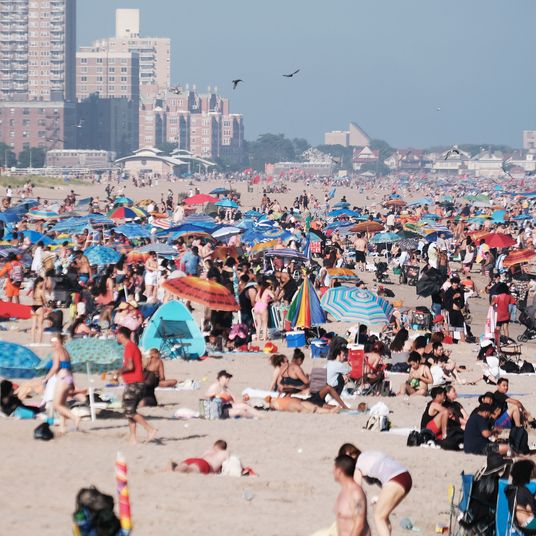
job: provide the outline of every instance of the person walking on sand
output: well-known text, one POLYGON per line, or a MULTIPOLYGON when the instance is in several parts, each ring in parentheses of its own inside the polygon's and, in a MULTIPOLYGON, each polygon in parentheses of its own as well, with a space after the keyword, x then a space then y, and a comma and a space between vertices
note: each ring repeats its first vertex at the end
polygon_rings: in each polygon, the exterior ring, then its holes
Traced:
POLYGON ((356 462, 353 458, 344 454, 335 457, 333 472, 334 479, 341 487, 339 494, 336 500, 335 507, 336 521, 330 528, 316 532, 313 536, 370 536, 371 532, 367 520, 367 503, 366 496, 361 486, 354 479, 354 474, 356 462))
POLYGON ((70 355, 63 345, 64 340, 63 335, 57 333, 51 340, 53 347, 52 366, 43 380, 44 386, 55 375, 55 381, 53 399, 53 408, 60 416, 60 433, 66 433, 65 424, 67 419, 71 419, 74 423, 77 430, 80 423, 80 418, 75 416, 66 404, 67 398, 74 390, 74 380, 72 370, 70 355))
POLYGON ((147 432, 149 442, 155 437, 157 430, 148 423, 143 416, 137 413, 137 409, 139 404, 143 398, 145 390, 142 357, 141 353, 137 345, 131 341, 131 331, 125 327, 119 327, 117 334, 117 340, 124 348, 123 367, 116 372, 116 375, 122 375, 125 386, 123 397, 123 403, 125 414, 128 420, 130 434, 129 441, 132 445, 137 442, 136 433, 137 424, 141 425, 147 432))

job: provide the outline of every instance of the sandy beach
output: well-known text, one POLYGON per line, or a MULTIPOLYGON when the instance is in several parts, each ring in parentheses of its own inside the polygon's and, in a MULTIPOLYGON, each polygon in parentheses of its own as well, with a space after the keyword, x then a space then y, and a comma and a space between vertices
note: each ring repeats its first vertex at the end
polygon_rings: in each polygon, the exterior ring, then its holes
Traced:
MULTIPOLYGON (((390 407, 393 431, 388 433, 364 431, 367 415, 314 415, 267 412, 261 420, 181 421, 172 417, 177 408, 198 408, 198 401, 219 370, 225 369, 234 374, 230 389, 238 394, 246 387, 268 388, 272 371, 267 355, 259 356, 229 354, 220 359, 211 358, 201 362, 166 361, 166 374, 170 378, 199 380, 201 387, 198 391, 156 391, 161 406, 140 411, 158 428, 158 443, 127 445, 127 422, 121 413, 100 418, 94 424, 84 419, 81 432, 71 432, 48 443, 32 440, 35 422, 0 419, 3 493, 0 502, 3 534, 31 534, 50 535, 69 534, 76 493, 82 487, 94 485, 104 492, 115 494, 114 460, 119 449, 127 459, 135 535, 178 534, 207 536, 216 532, 222 535, 247 534, 253 536, 305 536, 334 522, 333 505, 338 489, 332 477, 332 462, 342 442, 354 442, 361 450, 380 449, 409 467, 415 487, 393 515, 393 535, 408 534, 400 526, 400 519, 408 516, 423 535, 433 535, 436 524, 449 525, 448 485, 455 484, 457 497, 461 471, 473 471, 483 466, 484 458, 436 449, 406 447, 406 436, 397 434, 396 428, 417 427, 427 399, 394 397, 381 400, 390 407), (234 478, 219 476, 183 475, 164 471, 168 462, 198 455, 220 437, 228 442, 231 453, 238 455, 244 465, 252 467, 259 477, 234 478)), ((461 344, 450 347, 456 361, 467 366, 466 379, 481 378, 481 369, 476 360, 477 345, 461 344)), ((510 376, 510 389, 529 408, 535 408, 534 376, 510 376)), ((175 194, 189 189, 188 181, 171 184, 163 182, 156 187, 139 189, 128 188, 125 193, 136 200, 151 198, 156 200, 171 187, 175 194)), ((369 207, 390 191, 381 189, 361 195, 357 189, 338 188, 337 199, 345 195, 350 203, 369 207)), ((470 300, 475 335, 481 335, 489 299, 485 296, 470 300)), ((477 405, 477 395, 489 389, 481 382, 474 386, 459 386, 460 401, 469 412, 477 405)), ((406 306, 429 305, 429 299, 416 298, 414 287, 396 285, 390 286, 406 306)), ((0 334, 3 340, 24 343, 28 341, 29 322, 21 321, 0 334)), ((262 192, 258 185, 253 193, 246 193, 246 183, 232 183, 242 194, 242 208, 257 206, 262 192)), ((282 205, 289 204, 306 186, 297 182, 287 194, 272 194, 282 205)), ((62 190, 40 189, 33 193, 51 199, 64 198, 71 188, 67 185, 62 190)), ((74 187, 81 197, 104 194, 104 185, 74 187)), ((203 194, 220 185, 222 181, 194 183, 203 194)), ((523 358, 533 362, 536 345, 528 343, 523 346, 523 358)), ((368 501, 378 494, 379 488, 365 486, 368 501)), ((393 375, 391 379, 395 392, 405 376, 393 375)), ((88 385, 86 375, 76 375, 76 384, 83 387, 88 385)), ((366 401, 370 408, 380 398, 358 397, 357 402, 366 401)), ((290 355, 284 341, 275 341, 280 350, 290 355)), ((311 360, 307 352, 304 370, 310 371, 311 360)), ((339 333, 344 333, 349 325, 335 324, 339 333)), ((475 274, 476 285, 482 288, 485 280, 475 274)), ((44 357, 50 349, 39 348, 37 353, 44 357)), ((512 335, 520 334, 520 326, 513 325, 512 335)), ((103 380, 95 375, 95 386, 102 386, 103 380)), ((363 278, 372 284, 373 275, 367 273, 363 278)), ((323 192, 315 189, 315 194, 322 200, 323 192)), ((109 390, 119 397, 119 389, 109 390)), ((536 439, 531 433, 529 443, 536 439)))

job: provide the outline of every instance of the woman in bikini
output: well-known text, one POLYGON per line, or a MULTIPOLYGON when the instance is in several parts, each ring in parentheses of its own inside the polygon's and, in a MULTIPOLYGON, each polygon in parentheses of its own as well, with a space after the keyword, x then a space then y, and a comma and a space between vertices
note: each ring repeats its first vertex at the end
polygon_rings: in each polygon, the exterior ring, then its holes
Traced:
POLYGON ((32 294, 32 321, 31 334, 32 344, 41 344, 43 337, 44 323, 46 303, 45 292, 45 285, 43 277, 37 277, 34 282, 32 294))
POLYGON ((269 305, 275 298, 272 288, 272 283, 268 280, 261 280, 258 285, 257 293, 255 301, 254 311, 257 341, 266 341, 267 335, 269 315, 269 305))
POLYGON ((68 397, 75 389, 70 356, 68 352, 63 345, 63 336, 59 333, 54 335, 51 340, 53 347, 52 366, 43 381, 44 385, 54 376, 56 376, 56 381, 54 393, 53 404, 54 411, 60 415, 60 432, 65 434, 65 423, 67 419, 71 419, 74 423, 77 430, 79 426, 80 418, 75 416, 67 406, 66 403, 68 397))
POLYGON ((144 397, 138 407, 149 406, 153 407, 158 405, 155 394, 156 387, 170 388, 176 386, 177 380, 165 378, 164 364, 161 358, 160 352, 155 347, 149 351, 149 360, 146 365, 144 371, 144 380, 145 390, 144 397))
POLYGON ((309 386, 309 378, 301 368, 305 357, 303 352, 300 349, 296 348, 291 362, 282 365, 277 384, 280 392, 288 394, 294 394, 301 393, 307 390, 309 386))

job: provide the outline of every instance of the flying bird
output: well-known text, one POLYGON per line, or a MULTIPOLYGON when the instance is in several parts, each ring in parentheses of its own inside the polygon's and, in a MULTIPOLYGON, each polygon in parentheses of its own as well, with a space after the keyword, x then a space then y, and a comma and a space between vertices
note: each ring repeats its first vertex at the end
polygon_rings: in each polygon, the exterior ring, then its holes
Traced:
POLYGON ((459 150, 455 148, 448 150, 445 156, 445 160, 446 160, 451 156, 455 154, 459 155, 461 154, 459 150))
POLYGON ((300 72, 300 69, 298 69, 293 72, 288 74, 283 74, 282 76, 284 77, 291 78, 295 75, 300 72))
POLYGON ((239 83, 243 82, 243 80, 241 79, 234 79, 236 80, 232 80, 233 88, 233 90, 236 89, 239 83))

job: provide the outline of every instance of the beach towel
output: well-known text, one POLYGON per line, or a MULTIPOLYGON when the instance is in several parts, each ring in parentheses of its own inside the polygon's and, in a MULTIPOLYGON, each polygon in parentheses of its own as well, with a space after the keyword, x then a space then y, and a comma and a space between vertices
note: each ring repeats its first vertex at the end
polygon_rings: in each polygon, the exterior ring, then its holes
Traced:
POLYGON ((485 326, 485 331, 484 338, 493 340, 495 338, 496 322, 496 311, 494 307, 490 306, 488 310, 485 326))

